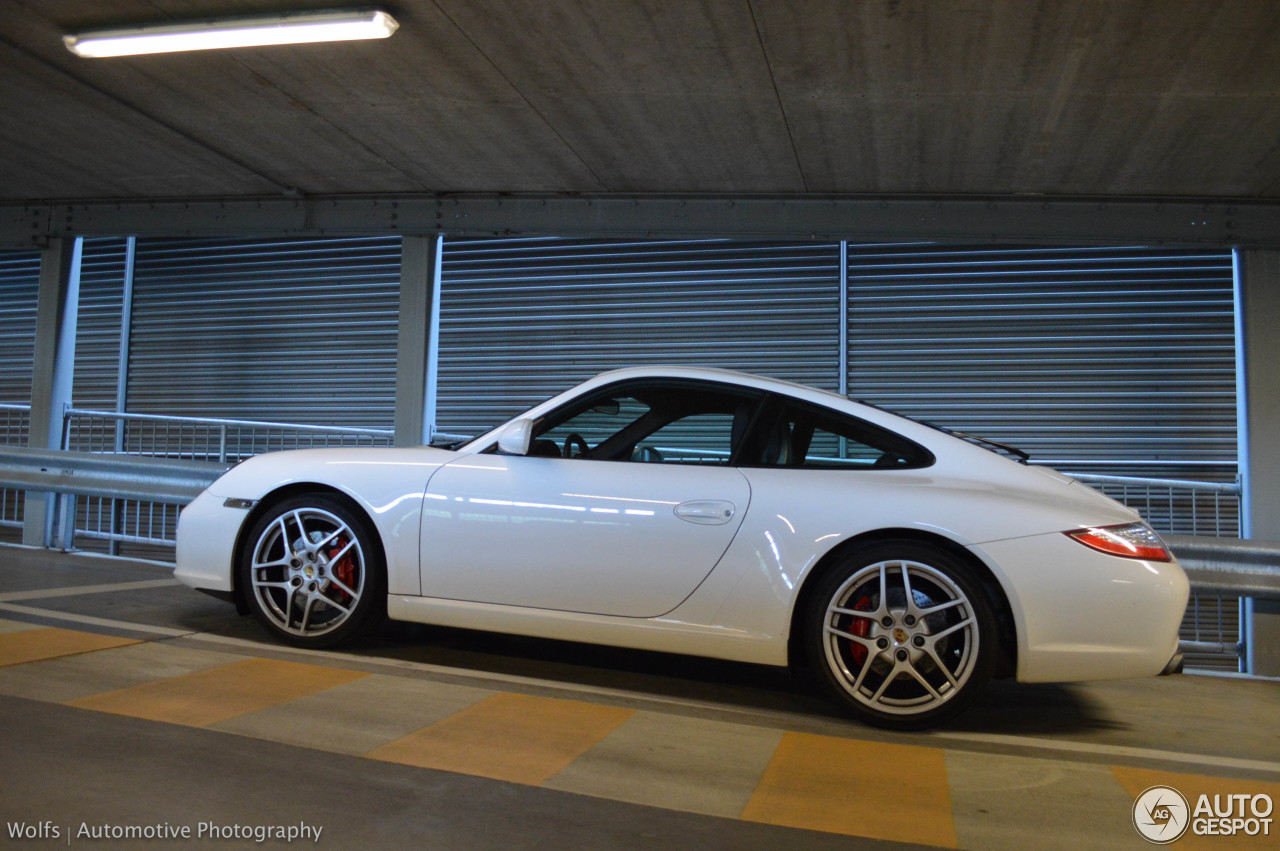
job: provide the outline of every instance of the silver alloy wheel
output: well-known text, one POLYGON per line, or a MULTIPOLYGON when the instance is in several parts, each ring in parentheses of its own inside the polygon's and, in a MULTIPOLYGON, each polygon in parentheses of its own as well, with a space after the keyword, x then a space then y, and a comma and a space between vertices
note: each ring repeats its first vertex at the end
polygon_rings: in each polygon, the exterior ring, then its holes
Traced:
POLYGON ((895 558, 871 564, 852 574, 829 599, 823 621, 823 645, 826 661, 839 686, 859 703, 879 713, 898 716, 913 716, 933 711, 959 694, 974 672, 979 660, 979 619, 969 598, 947 574, 923 562, 895 558))
POLYGON ((302 637, 320 636, 342 627, 356 610, 366 586, 367 570, 365 556, 356 532, 336 514, 317 507, 304 507, 283 512, 261 531, 252 551, 249 573, 252 593, 260 611, 275 627, 289 634, 302 637))

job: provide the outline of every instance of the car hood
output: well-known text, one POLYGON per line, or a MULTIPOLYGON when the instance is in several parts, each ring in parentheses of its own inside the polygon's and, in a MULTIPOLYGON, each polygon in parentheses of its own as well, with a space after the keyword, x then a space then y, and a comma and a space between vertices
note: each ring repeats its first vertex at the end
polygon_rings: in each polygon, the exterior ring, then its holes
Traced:
POLYGON ((360 481, 373 475, 387 481, 405 479, 408 486, 417 483, 420 492, 434 470, 458 457, 454 451, 431 447, 380 448, 342 448, 335 447, 271 452, 251 457, 230 470, 210 485, 207 492, 219 497, 255 500, 280 487, 291 484, 309 482, 328 484, 344 489, 343 483, 360 481))

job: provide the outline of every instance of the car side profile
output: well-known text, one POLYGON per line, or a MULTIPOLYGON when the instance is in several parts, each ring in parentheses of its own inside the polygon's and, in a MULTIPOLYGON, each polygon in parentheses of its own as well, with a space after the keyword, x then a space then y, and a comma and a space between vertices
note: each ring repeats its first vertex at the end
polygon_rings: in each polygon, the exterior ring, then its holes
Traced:
POLYGON ((355 639, 388 616, 394 619, 809 669, 831 696, 871 724, 908 730, 933 724, 969 706, 993 675, 1035 683, 1153 676, 1173 665, 1189 583, 1169 551, 1134 511, 1065 476, 964 438, 825 391, 743 373, 687 367, 645 367, 604 373, 455 448, 332 448, 271 453, 250 458, 225 474, 183 511, 178 530, 177 579, 242 604, 281 642, 324 648, 355 639))

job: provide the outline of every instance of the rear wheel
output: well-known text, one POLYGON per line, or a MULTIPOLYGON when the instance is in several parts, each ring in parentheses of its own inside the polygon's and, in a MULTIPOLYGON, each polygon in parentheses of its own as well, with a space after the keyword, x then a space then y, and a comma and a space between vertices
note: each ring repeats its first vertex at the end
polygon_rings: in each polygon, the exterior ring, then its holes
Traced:
POLYGON ((375 536, 366 519, 343 502, 328 495, 317 494, 291 498, 271 507, 254 526, 244 543, 239 562, 239 581, 249 607, 262 625, 282 642, 303 647, 330 647, 359 637, 378 623, 385 610, 385 566, 375 536))
POLYGON ((992 676, 998 654, 997 626, 991 603, 969 564, 942 549, 915 541, 884 541, 853 552, 819 581, 805 614, 805 646, 809 661, 830 693, 870 724, 897 729, 916 729, 933 724, 968 707, 992 676))

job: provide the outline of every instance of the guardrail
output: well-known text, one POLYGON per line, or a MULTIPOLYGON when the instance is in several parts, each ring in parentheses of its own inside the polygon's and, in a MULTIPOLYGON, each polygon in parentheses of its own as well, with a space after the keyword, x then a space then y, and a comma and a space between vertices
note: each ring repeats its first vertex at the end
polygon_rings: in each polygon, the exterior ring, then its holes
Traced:
MULTIPOLYGON (((54 493, 60 495, 51 546, 72 549, 76 536, 115 542, 172 545, 179 508, 200 493, 231 465, 225 462, 141 456, 129 454, 40 450, 0 445, 0 493, 31 491, 54 493)), ((1231 538, 1161 533, 1189 575, 1193 594, 1183 632, 1182 651, 1224 658, 1239 658, 1237 597, 1280 599, 1280 544, 1231 538)), ((1150 479, 1151 487, 1198 485, 1217 499, 1238 494, 1237 486, 1150 479)), ((1082 476, 1132 488, 1145 482, 1118 477, 1082 476)))
MULTIPOLYGON (((264 452, 330 446, 380 446, 393 444, 393 431, 386 429, 133 413, 71 408, 63 416, 63 449, 93 453, 122 453, 138 456, 231 464, 264 452)), ((152 499, 125 499, 102 496, 84 496, 72 509, 73 521, 65 540, 80 538, 105 541, 110 554, 120 554, 121 544, 172 546, 179 509, 177 503, 152 499)), ((165 558, 165 552, 144 550, 149 557, 165 558)))
POLYGON ((0 446, 0 489, 27 490, 57 494, 59 498, 51 545, 71 550, 77 533, 78 501, 82 498, 97 499, 100 513, 105 503, 110 506, 106 532, 82 531, 83 535, 137 543, 174 544, 173 532, 180 507, 193 499, 230 467, 225 463, 164 458, 143 458, 131 455, 60 451, 0 446))
POLYGON ((151 500, 184 504, 193 499, 230 467, 224 463, 163 458, 141 458, 137 456, 8 447, 0 447, 0 486, 48 492, 120 499, 151 500))
POLYGON ((1214 611, 1202 612, 1204 601, 1223 596, 1280 599, 1280 543, 1252 540, 1175 535, 1163 535, 1164 539, 1176 555, 1191 583, 1193 595, 1187 616, 1197 639, 1180 641, 1180 648, 1183 653, 1240 658, 1245 650, 1236 630, 1236 641, 1226 640, 1221 611, 1217 612, 1218 623, 1201 624, 1201 618, 1214 619, 1214 611), (1211 635, 1216 635, 1219 640, 1200 640, 1202 629, 1211 635))
POLYGON ((1236 596, 1269 599, 1280 599, 1280 543, 1247 539, 1206 537, 1179 535, 1161 535, 1173 551, 1186 572, 1194 593, 1228 594, 1236 596))

